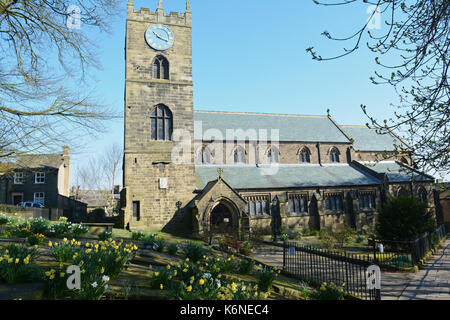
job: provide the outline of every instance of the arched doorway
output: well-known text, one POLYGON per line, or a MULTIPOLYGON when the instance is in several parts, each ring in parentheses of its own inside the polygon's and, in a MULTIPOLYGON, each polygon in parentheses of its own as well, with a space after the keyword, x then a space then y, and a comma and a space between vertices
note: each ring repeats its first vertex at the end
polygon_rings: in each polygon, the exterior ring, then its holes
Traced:
POLYGON ((228 206, 223 203, 220 203, 214 207, 211 212, 210 216, 210 220, 211 232, 214 234, 222 234, 231 235, 235 233, 234 227, 235 223, 233 215, 231 210, 228 206))

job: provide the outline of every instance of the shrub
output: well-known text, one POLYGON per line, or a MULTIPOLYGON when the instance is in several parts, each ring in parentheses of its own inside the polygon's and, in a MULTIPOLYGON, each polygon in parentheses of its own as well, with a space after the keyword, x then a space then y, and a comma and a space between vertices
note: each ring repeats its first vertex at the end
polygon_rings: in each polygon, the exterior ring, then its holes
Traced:
POLYGON ((152 233, 152 234, 145 236, 142 240, 143 244, 146 246, 151 245, 149 246, 153 246, 155 242, 157 235, 156 233, 152 233))
POLYGON ((84 268, 90 272, 107 275, 111 277, 116 277, 122 269, 134 255, 138 247, 132 244, 125 244, 121 241, 117 243, 114 239, 106 241, 100 241, 99 243, 87 244, 83 247, 78 247, 73 258, 73 262, 81 267, 84 266, 84 268))
POLYGON ((264 266, 259 269, 256 273, 256 277, 258 278, 259 282, 259 286, 262 291, 268 291, 271 286, 273 281, 278 275, 279 271, 275 268, 264 266))
POLYGON ((27 239, 28 242, 31 246, 38 245, 42 244, 45 238, 46 237, 42 234, 32 234, 34 235, 30 235, 27 239))
POLYGON ((30 228, 31 232, 34 234, 46 234, 50 228, 51 223, 50 222, 50 221, 43 218, 32 218, 34 219, 29 219, 28 221, 30 228))
POLYGON ((249 255, 251 254, 253 249, 252 244, 248 241, 246 241, 242 246, 240 249, 240 253, 245 255, 249 255))
POLYGON ((331 235, 335 240, 338 246, 338 247, 342 248, 345 242, 352 237, 355 233, 352 229, 346 228, 345 229, 330 233, 331 235))
POLYGON ((239 264, 238 267, 238 271, 240 274, 247 275, 251 273, 253 271, 254 267, 254 260, 248 259, 242 259, 239 264))
POLYGON ((156 236, 154 243, 156 247, 156 251, 159 252, 163 252, 166 245, 166 241, 160 236, 156 236))
POLYGON ((305 299, 309 299, 311 294, 311 289, 308 284, 307 282, 301 281, 299 284, 300 291, 305 299))
POLYGON ((72 292, 67 289, 59 286, 63 276, 62 263, 59 271, 54 269, 50 270, 45 273, 47 292, 58 296, 66 296, 86 300, 96 300, 102 298, 107 288, 110 278, 117 277, 123 268, 130 260, 133 256, 138 248, 132 244, 124 244, 123 241, 117 242, 112 240, 87 243, 83 246, 75 240, 68 241, 65 238, 61 244, 50 245, 53 249, 60 248, 65 257, 59 260, 65 260, 70 264, 78 265, 81 270, 81 289, 72 292), (72 255, 67 259, 68 255, 72 255))
POLYGON ((320 237, 321 245, 328 250, 330 250, 334 249, 335 243, 335 239, 331 233, 329 232, 321 232, 320 237))
POLYGON ((67 262, 71 261, 74 255, 78 250, 77 244, 73 239, 70 243, 66 241, 64 241, 60 243, 54 242, 56 243, 49 242, 50 250, 51 253, 58 262, 67 262))
POLYGON ((99 240, 104 241, 110 239, 111 239, 112 235, 112 232, 104 230, 104 231, 99 234, 98 236, 99 240))
POLYGON ((30 228, 28 225, 24 224, 23 224, 15 228, 13 232, 14 236, 21 238, 26 238, 33 234, 32 233, 30 228))
POLYGON ((9 284, 32 280, 39 277, 39 268, 33 264, 37 254, 37 250, 34 248, 28 248, 14 244, 10 244, 6 249, 0 249, 0 279, 2 279, 9 284))
POLYGON ((47 234, 49 237, 60 238, 67 236, 71 233, 71 224, 68 222, 64 220, 59 220, 61 221, 55 224, 48 230, 47 234))
POLYGON ((55 299, 59 298, 63 296, 67 293, 68 295, 67 289, 67 285, 65 269, 64 269, 62 264, 60 264, 59 268, 53 268, 44 272, 43 278, 45 286, 44 293, 47 297, 55 299))
POLYGON ((131 238, 134 241, 141 241, 144 237, 145 239, 145 234, 142 232, 133 232, 131 238))
POLYGON ((176 273, 169 264, 166 268, 159 268, 154 272, 151 281, 153 290, 154 289, 167 289, 171 283, 173 278, 176 273))
POLYGON ((81 224, 72 224, 72 229, 71 227, 72 235, 76 236, 80 236, 88 233, 89 231, 89 227, 85 226, 81 224))
POLYGON ((0 226, 9 224, 10 220, 8 216, 1 214, 0 215, 0 226))
POLYGON ((356 240, 357 243, 363 243, 365 240, 365 238, 361 235, 357 235, 356 240))
POLYGON ((190 259, 191 261, 196 262, 201 260, 206 253, 206 251, 202 246, 191 242, 187 242, 183 247, 183 251, 186 257, 190 259))
POLYGON ((7 227, 7 228, 0 229, 0 238, 11 238, 13 236, 13 232, 12 229, 7 227))
POLYGON ((228 258, 218 259, 217 264, 221 271, 225 273, 230 273, 233 269, 234 271, 235 265, 234 260, 234 256, 232 256, 228 258))
POLYGON ((343 300, 344 298, 344 289, 345 284, 342 284, 342 286, 338 286, 336 285, 332 282, 328 284, 328 283, 324 282, 321 286, 319 290, 314 290, 311 295, 311 298, 315 300, 343 300))
POLYGON ((82 277, 82 285, 80 290, 75 291, 75 295, 78 299, 85 300, 99 300, 103 297, 105 292, 108 287, 108 283, 111 277, 105 275, 89 274, 89 276, 82 277))
POLYGON ((167 247, 167 253, 170 255, 175 256, 177 254, 179 247, 177 244, 169 244, 167 247))
POLYGON ((24 218, 16 216, 10 216, 9 218, 9 222, 8 224, 12 226, 17 226, 25 223, 27 221, 24 218))
POLYGON ((409 196, 401 196, 397 198, 389 198, 384 207, 380 209, 376 227, 376 233, 378 238, 382 239, 402 241, 407 240, 411 240, 423 233, 428 231, 431 232, 437 227, 431 211, 427 209, 427 205, 425 203, 421 203, 417 198, 409 196))

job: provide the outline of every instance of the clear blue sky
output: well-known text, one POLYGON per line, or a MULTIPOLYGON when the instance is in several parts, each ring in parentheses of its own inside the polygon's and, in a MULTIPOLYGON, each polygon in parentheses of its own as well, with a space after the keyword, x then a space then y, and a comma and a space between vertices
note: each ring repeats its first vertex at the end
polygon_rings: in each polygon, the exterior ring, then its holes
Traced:
MULTIPOLYGON (((329 108, 334 119, 341 124, 365 124, 367 119, 360 109, 360 104, 365 104, 373 115, 383 119, 392 115, 394 110, 389 104, 397 101, 397 95, 390 86, 374 86, 369 79, 377 67, 374 61, 375 55, 363 46, 358 52, 341 59, 327 62, 315 62, 305 50, 313 45, 323 57, 340 54, 345 44, 327 39, 320 34, 326 30, 337 36, 346 36, 362 25, 369 16, 366 12, 368 5, 362 4, 340 7, 324 7, 315 5, 311 0, 191 0, 193 45, 194 106, 195 110, 209 110, 324 115, 329 108)), ((114 21, 111 34, 93 34, 92 38, 98 44, 99 56, 103 69, 94 73, 96 94, 107 104, 122 113, 124 101, 124 53, 126 0, 123 4, 123 14, 114 21)), ((72 158, 72 183, 75 177, 77 165, 82 165, 88 157, 100 154, 106 146, 114 142, 123 143, 123 119, 107 123, 108 132, 94 138, 86 137, 85 149, 76 151, 72 158)), ((175 11, 184 13, 186 0, 163 0, 165 12, 175 11)), ((155 11, 158 0, 133 0, 136 9, 145 7, 155 11)))

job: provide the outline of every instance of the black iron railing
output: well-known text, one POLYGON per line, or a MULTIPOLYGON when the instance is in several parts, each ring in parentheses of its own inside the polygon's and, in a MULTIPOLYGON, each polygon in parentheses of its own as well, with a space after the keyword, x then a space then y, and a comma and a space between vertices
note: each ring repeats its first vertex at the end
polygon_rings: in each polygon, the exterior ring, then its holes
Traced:
POLYGON ((370 239, 369 242, 373 247, 372 260, 377 262, 382 267, 393 268, 398 269, 411 267, 420 264, 420 260, 424 258, 429 251, 435 248, 438 243, 444 238, 445 238, 449 228, 445 225, 442 225, 432 232, 427 232, 410 241, 396 241, 388 240, 370 239))
POLYGON ((299 245, 294 243, 284 242, 283 249, 283 268, 285 272, 296 277, 310 282, 320 284, 324 282, 328 283, 332 282, 339 286, 344 284, 343 288, 346 293, 363 299, 372 300, 377 300, 381 299, 380 291, 374 288, 370 289, 368 285, 368 274, 367 270, 369 266, 374 265, 374 262, 366 256, 361 257, 356 255, 299 245))

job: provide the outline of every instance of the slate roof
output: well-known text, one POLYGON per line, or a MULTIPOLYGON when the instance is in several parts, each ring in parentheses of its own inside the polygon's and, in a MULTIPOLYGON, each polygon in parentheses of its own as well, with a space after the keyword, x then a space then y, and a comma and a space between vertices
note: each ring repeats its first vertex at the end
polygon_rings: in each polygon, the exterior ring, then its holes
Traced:
POLYGON ((43 154, 39 155, 33 154, 27 155, 21 155, 19 159, 16 160, 16 162, 5 162, 0 164, 0 172, 6 172, 9 170, 28 168, 29 169, 38 169, 42 168, 49 169, 59 169, 64 162, 63 155, 61 154, 43 154))
POLYGON ((428 181, 434 182, 434 177, 425 174, 411 168, 399 162, 395 161, 366 162, 360 161, 359 163, 372 170, 378 173, 387 175, 389 182, 400 182, 419 181, 423 182, 428 181))
POLYGON ((286 165, 280 164, 276 173, 272 175, 264 175, 265 172, 270 173, 270 168, 261 164, 259 168, 254 165, 199 165, 195 167, 197 178, 197 190, 203 189, 208 182, 217 179, 218 175, 217 169, 222 167, 224 180, 235 189, 263 189, 286 188, 319 187, 344 186, 367 185, 373 185, 381 183, 380 180, 357 168, 347 164, 333 165, 326 165, 322 166, 313 164, 309 165, 286 165))
POLYGON ((49 168, 54 168, 58 169, 64 162, 62 154, 44 154, 40 155, 23 155, 17 162, 20 167, 33 168, 40 168, 44 167, 49 168))
POLYGON ((342 126, 343 130, 354 140, 353 146, 356 151, 391 151, 395 150, 394 145, 402 145, 406 146, 400 139, 392 134, 378 134, 375 129, 364 126, 342 126))
POLYGON ((279 129, 279 141, 319 142, 349 143, 350 141, 332 119, 327 116, 282 115, 278 114, 245 113, 231 112, 201 111, 194 111, 194 119, 195 123, 194 134, 196 140, 201 140, 206 131, 210 129, 218 129, 225 139, 227 129, 241 129, 245 131, 249 129, 255 129, 257 134, 260 129, 267 130, 268 139, 270 141, 271 129, 279 129))

